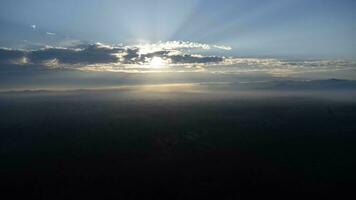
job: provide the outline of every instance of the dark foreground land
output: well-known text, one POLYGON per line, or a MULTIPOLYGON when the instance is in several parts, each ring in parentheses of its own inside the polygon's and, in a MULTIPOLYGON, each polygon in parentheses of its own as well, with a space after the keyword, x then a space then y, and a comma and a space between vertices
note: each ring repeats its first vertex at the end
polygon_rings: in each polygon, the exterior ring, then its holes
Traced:
POLYGON ((352 194, 355 187, 356 102, 352 98, 344 100, 330 98, 320 97, 313 92, 308 95, 299 94, 273 93, 266 91, 239 93, 228 95, 218 92, 207 93, 189 90, 176 92, 166 90, 150 91, 146 89, 137 91, 128 90, 48 92, 44 91, 4 93, 0 94, 0 188, 2 195, 10 194, 12 198, 19 197, 42 199, 114 199, 240 199, 272 196, 285 199, 340 197, 352 194))

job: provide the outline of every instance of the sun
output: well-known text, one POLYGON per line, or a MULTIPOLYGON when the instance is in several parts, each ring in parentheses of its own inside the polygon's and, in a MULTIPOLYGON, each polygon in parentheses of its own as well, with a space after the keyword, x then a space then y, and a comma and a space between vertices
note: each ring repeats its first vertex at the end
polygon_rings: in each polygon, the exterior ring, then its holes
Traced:
POLYGON ((153 68, 161 68, 165 63, 166 65, 166 61, 160 57, 153 57, 149 62, 149 66, 153 68))

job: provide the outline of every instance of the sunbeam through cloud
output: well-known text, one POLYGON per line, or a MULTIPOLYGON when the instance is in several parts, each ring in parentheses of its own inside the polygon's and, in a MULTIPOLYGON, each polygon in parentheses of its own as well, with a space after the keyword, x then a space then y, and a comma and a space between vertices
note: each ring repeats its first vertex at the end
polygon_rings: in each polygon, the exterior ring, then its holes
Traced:
POLYGON ((356 181, 355 165, 356 161, 356 0, 45 0, 0 0, 0 192, 2 199, 74 199, 187 200, 212 199, 223 200, 246 199, 349 199, 355 195, 356 181))

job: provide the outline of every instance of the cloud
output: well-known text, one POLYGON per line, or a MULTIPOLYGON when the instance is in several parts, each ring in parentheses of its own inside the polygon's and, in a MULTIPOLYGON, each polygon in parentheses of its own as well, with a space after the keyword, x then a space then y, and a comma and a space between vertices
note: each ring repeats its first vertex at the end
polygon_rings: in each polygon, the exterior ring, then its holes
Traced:
POLYGON ((349 60, 291 60, 279 59, 257 58, 244 58, 213 56, 208 56, 192 53, 192 49, 208 50, 211 48, 216 48, 229 50, 229 47, 204 44, 191 42, 172 41, 170 42, 160 42, 156 44, 144 44, 126 46, 122 45, 113 46, 100 43, 92 44, 84 44, 80 43, 76 46, 68 47, 55 47, 47 46, 43 48, 35 50, 0 49, 0 64, 20 65, 33 66, 48 68, 61 68, 81 70, 102 71, 131 72, 156 72, 160 71, 183 72, 192 72, 203 71, 213 73, 235 74, 248 73, 260 73, 269 74, 275 76, 289 76, 304 73, 314 73, 355 70, 356 68, 356 62, 349 60), (155 57, 160 57, 165 64, 158 69, 153 69, 150 63, 155 57))
POLYGON ((219 63, 223 61, 225 59, 222 57, 214 56, 210 56, 192 55, 174 55, 169 57, 172 61, 172 63, 183 64, 200 63, 219 63))
POLYGON ((276 76, 288 76, 300 74, 305 73, 313 73, 330 72, 341 71, 356 70, 356 62, 352 60, 322 60, 318 59, 314 60, 290 60, 284 59, 262 58, 228 58, 224 60, 223 64, 216 67, 209 68, 212 72, 225 73, 265 73, 270 74, 276 76))
POLYGON ((82 65, 111 64, 121 64, 146 65, 155 57, 160 57, 165 60, 169 64, 180 64, 203 63, 219 63, 223 61, 224 57, 212 56, 205 56, 186 53, 183 49, 207 49, 211 46, 204 44, 189 42, 173 41, 170 42, 132 46, 112 46, 99 43, 85 45, 81 44, 77 46, 69 48, 54 47, 48 46, 44 48, 36 50, 21 50, 1 49, 0 54, 0 63, 10 63, 15 60, 24 58, 28 61, 25 63, 35 64, 53 67, 57 65, 63 67, 63 65, 78 67, 82 65))
POLYGON ((220 45, 213 45, 213 47, 219 49, 228 51, 232 50, 232 47, 228 46, 220 45))
POLYGON ((112 48, 108 48, 99 44, 94 44, 92 45, 88 45, 86 48, 82 49, 60 48, 56 48, 52 47, 29 52, 27 55, 29 59, 32 63, 38 64, 42 64, 55 59, 58 60, 58 64, 91 64, 110 63, 114 63, 119 62, 119 58, 115 54, 123 51, 123 49, 112 48))
POLYGON ((50 32, 46 32, 46 34, 51 36, 55 36, 57 34, 50 32))
POLYGON ((22 62, 18 62, 26 59, 26 52, 25 52, 21 50, 17 50, 2 48, 4 49, 0 49, 0 64, 18 64, 22 62))
POLYGON ((38 27, 35 25, 31 25, 29 26, 33 29, 36 29, 38 27))
POLYGON ((194 42, 184 41, 166 41, 168 42, 149 43, 134 45, 139 48, 141 53, 145 54, 146 53, 150 53, 159 51, 170 50, 190 50, 195 49, 210 50, 214 48, 222 50, 230 50, 233 48, 226 46, 211 45, 207 44, 194 42))

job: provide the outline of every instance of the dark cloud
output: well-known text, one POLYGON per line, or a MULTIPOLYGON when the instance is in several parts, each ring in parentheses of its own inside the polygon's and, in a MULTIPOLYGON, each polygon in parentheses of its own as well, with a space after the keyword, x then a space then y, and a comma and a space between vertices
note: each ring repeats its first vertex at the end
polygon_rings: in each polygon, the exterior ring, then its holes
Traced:
POLYGON ((0 64, 12 64, 16 62, 21 59, 25 58, 26 54, 25 52, 20 50, 4 49, 0 49, 0 64))
MULTIPOLYGON (((128 72, 128 73, 147 72, 153 72, 157 71, 164 72, 199 72, 204 71, 212 73, 235 74, 266 74, 278 77, 297 76, 313 77, 314 75, 327 77, 331 74, 335 77, 350 77, 354 79, 356 71, 356 61, 350 60, 291 60, 267 58, 246 58, 230 57, 208 56, 197 55, 179 48, 182 46, 179 42, 178 48, 171 48, 175 45, 168 44, 169 49, 155 46, 150 47, 130 46, 109 46, 98 43, 96 44, 82 44, 69 48, 63 48, 49 47, 36 50, 0 49, 0 73, 17 72, 26 70, 31 71, 56 68, 61 69, 93 71, 128 72), (161 58, 162 66, 158 67, 152 66, 156 57, 161 58)), ((192 43, 188 45, 194 46, 192 43)))
POLYGON ((171 51, 165 50, 163 51, 158 51, 150 53, 144 54, 143 56, 148 58, 157 57, 166 57, 164 58, 171 57, 168 55, 172 52, 171 51))
POLYGON ((225 58, 214 56, 205 56, 185 54, 176 50, 162 50, 145 53, 140 53, 140 47, 113 47, 104 45, 97 43, 99 44, 82 45, 72 48, 61 48, 49 47, 37 50, 28 51, 22 50, 0 49, 0 63, 14 63, 13 61, 21 59, 25 59, 27 61, 20 64, 33 64, 46 65, 50 63, 53 65, 80 65, 103 64, 108 64, 112 63, 117 64, 144 64, 154 57, 161 57, 162 59, 169 60, 171 64, 180 64, 203 63, 217 63, 222 62, 225 58))
POLYGON ((74 49, 48 48, 36 51, 31 51, 28 55, 29 60, 34 63, 40 63, 44 61, 57 59, 59 63, 64 64, 91 64, 110 63, 114 63, 119 61, 118 57, 114 55, 123 51, 123 49, 112 48, 108 48, 97 45, 89 45, 84 49, 74 49))
POLYGON ((203 56, 185 55, 175 55, 169 57, 172 61, 172 63, 182 64, 187 63, 219 63, 223 61, 224 59, 223 57, 211 56, 207 57, 203 56))
POLYGON ((125 63, 126 64, 134 64, 138 62, 138 58, 140 57, 139 53, 139 49, 137 48, 129 48, 125 49, 124 55, 122 57, 121 62, 125 63))

